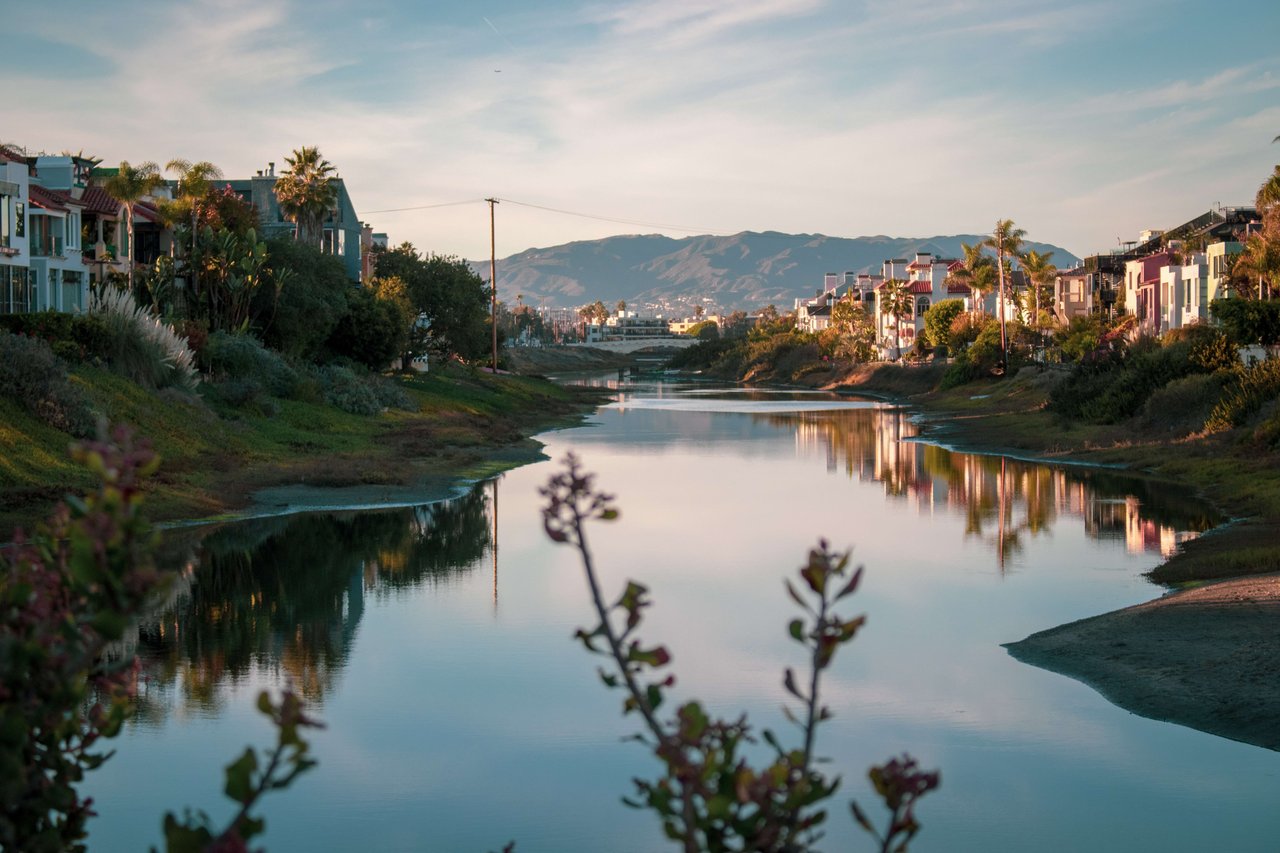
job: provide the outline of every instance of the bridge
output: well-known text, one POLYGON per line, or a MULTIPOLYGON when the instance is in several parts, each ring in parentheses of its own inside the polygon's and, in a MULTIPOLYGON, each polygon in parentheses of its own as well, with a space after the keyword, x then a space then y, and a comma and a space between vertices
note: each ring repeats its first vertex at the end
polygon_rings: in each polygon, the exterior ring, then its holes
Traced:
POLYGON ((619 353, 628 354, 651 352, 655 354, 661 354, 665 351, 670 351, 683 349, 698 343, 697 339, 688 337, 682 338, 674 337, 670 338, 634 338, 628 339, 599 341, 580 344, 569 344, 570 347, 585 347, 619 353))

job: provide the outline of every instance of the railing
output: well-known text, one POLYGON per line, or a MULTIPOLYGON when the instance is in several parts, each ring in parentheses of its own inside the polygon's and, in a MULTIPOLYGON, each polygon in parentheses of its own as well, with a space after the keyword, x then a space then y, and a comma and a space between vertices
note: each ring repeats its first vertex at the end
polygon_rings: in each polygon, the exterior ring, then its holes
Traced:
POLYGON ((64 257, 64 242, 62 237, 51 236, 38 241, 34 240, 31 243, 30 250, 33 257, 64 257))

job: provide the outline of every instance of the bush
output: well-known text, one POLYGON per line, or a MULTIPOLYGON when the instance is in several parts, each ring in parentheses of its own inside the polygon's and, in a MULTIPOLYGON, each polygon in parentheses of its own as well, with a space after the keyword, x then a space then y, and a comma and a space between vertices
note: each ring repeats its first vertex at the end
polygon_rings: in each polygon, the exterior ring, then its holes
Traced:
POLYGON ((290 239, 267 241, 267 265, 274 281, 283 282, 278 293, 272 288, 263 288, 254 296, 253 307, 256 327, 261 328, 263 341, 276 350, 292 358, 315 360, 322 356, 326 342, 347 310, 348 295, 355 290, 340 259, 290 239))
POLYGON ((0 394, 21 403, 26 410, 49 426, 77 437, 91 437, 95 430, 95 416, 82 392, 68 381, 65 365, 44 341, 0 331, 0 394))
POLYGON ((200 380, 194 364, 194 356, 186 342, 172 327, 146 309, 137 306, 128 291, 109 289, 100 298, 96 312, 103 324, 107 342, 106 360, 113 370, 141 385, 155 389, 175 387, 192 393, 200 380))
POLYGON ((1204 368, 1191 359, 1192 344, 1185 339, 1163 346, 1151 339, 1141 339, 1134 343, 1127 354, 1117 353, 1095 362, 1087 359, 1050 393, 1049 408, 1060 415, 1101 424, 1117 423, 1138 414, 1155 392, 1171 382, 1193 374, 1206 372, 1204 368))
POLYGON ((1222 399, 1213 410, 1205 424, 1206 431, 1219 432, 1242 424, 1266 404, 1280 395, 1280 360, 1271 359, 1257 363, 1236 373, 1235 379, 1227 389, 1222 399))
POLYGON ((1201 430, 1211 413, 1221 400, 1229 375, 1225 373, 1200 373, 1178 379, 1153 392, 1143 407, 1142 415, 1144 424, 1149 427, 1184 434, 1201 430))
POLYGON ((326 403, 349 413, 360 415, 377 415, 384 409, 383 403, 374 387, 374 383, 366 381, 356 374, 349 368, 338 365, 327 365, 316 369, 315 373, 319 381, 326 403))
POLYGON ((206 368, 212 378, 225 384, 229 379, 256 383, 259 387, 272 395, 283 398, 293 397, 298 388, 299 374, 277 353, 265 347, 260 341, 248 334, 235 334, 219 331, 209 335, 205 343, 202 354, 206 368))
POLYGON ((391 302, 377 298, 371 290, 357 287, 349 294, 347 310, 338 322, 328 340, 327 347, 332 354, 350 359, 372 370, 386 369, 407 347, 406 328, 402 320, 401 309, 391 302))
POLYGON ((83 363, 108 359, 111 337, 102 316, 95 314, 73 314, 47 311, 31 313, 0 315, 0 327, 13 333, 41 339, 49 343, 54 353, 65 361, 83 363))
POLYGON ((925 334, 930 345, 934 347, 945 346, 949 343, 952 329, 956 320, 964 311, 964 301, 959 299, 945 299, 934 304, 926 310, 924 315, 925 327, 925 334))
POLYGON ((998 321, 973 313, 961 313, 954 318, 950 327, 946 343, 949 349, 954 355, 963 351, 976 340, 979 334, 986 325, 998 321))

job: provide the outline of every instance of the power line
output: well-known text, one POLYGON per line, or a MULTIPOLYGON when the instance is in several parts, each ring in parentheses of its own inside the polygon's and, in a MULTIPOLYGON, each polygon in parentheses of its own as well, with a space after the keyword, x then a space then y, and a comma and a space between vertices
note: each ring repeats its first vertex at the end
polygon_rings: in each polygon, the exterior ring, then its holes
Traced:
POLYGON ((362 211, 363 214, 376 214, 411 211, 423 210, 473 204, 485 203, 485 199, 468 199, 468 200, 426 205, 408 207, 392 209, 387 209, 367 211, 362 211))
POLYGON ((631 219, 608 217, 556 208, 504 198, 499 201, 525 207, 566 215, 606 222, 656 228, 679 231, 696 234, 705 234, 727 236, 730 232, 701 228, 693 228, 663 223, 656 223, 631 219))

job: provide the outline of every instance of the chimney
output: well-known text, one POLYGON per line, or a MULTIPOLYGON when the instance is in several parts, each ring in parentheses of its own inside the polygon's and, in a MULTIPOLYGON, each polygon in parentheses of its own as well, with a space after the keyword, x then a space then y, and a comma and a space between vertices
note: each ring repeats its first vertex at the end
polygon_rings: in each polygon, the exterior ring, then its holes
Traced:
POLYGON ((268 176, 275 176, 275 161, 269 161, 269 165, 268 176))

